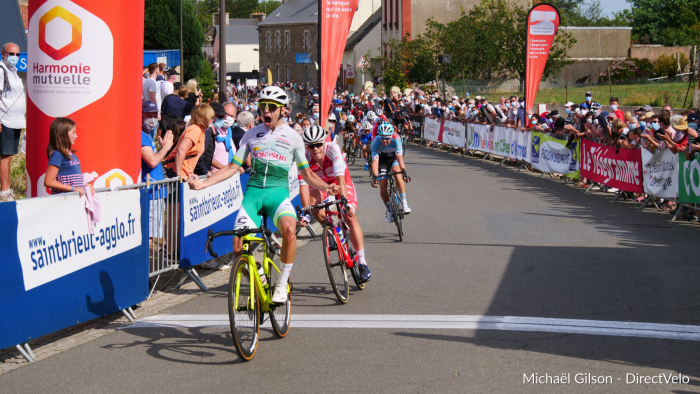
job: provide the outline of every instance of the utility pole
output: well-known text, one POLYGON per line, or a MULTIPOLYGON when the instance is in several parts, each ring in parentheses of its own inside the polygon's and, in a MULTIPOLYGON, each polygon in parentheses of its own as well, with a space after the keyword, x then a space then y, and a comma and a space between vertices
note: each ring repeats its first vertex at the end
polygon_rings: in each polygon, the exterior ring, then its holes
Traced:
POLYGON ((219 73, 219 96, 224 93, 224 98, 227 92, 226 69, 226 34, 225 11, 225 0, 220 0, 219 25, 219 73))
POLYGON ((184 71, 183 42, 183 26, 182 17, 183 9, 182 0, 180 0, 180 76, 179 76, 181 84, 184 80, 184 71))

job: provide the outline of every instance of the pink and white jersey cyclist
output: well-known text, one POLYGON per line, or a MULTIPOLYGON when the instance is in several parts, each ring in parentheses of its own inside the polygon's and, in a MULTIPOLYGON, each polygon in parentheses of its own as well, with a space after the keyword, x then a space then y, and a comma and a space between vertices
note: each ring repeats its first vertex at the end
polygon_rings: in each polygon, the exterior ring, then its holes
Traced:
MULTIPOLYGON (((326 132, 318 126, 311 126, 303 130, 302 137, 306 146, 306 158, 309 163, 309 169, 328 184, 337 184, 340 189, 340 194, 346 197, 351 211, 344 215, 344 220, 349 228, 350 238, 356 251, 360 270, 360 280, 365 283, 371 275, 365 259, 363 233, 356 216, 357 208, 357 195, 346 163, 340 148, 336 143, 325 140, 326 132)), ((321 203, 330 196, 323 191, 311 188, 300 178, 300 195, 303 206, 311 206, 321 203)), ((314 217, 322 224, 325 220, 325 211, 319 210, 311 210, 314 217)))

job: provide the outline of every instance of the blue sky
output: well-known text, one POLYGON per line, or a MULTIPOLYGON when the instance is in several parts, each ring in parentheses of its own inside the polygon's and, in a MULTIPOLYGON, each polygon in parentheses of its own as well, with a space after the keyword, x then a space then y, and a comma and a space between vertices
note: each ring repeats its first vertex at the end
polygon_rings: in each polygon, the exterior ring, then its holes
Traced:
POLYGON ((629 8, 631 5, 624 0, 602 0, 601 5, 607 14, 608 13, 611 17, 613 12, 618 11, 629 8))

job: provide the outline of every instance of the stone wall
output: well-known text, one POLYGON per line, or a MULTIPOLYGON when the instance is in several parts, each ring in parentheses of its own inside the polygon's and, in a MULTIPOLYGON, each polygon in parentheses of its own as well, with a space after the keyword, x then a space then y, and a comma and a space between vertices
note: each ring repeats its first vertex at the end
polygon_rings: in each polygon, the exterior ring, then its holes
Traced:
POLYGON ((289 71, 289 80, 293 80, 298 83, 305 83, 308 71, 309 83, 315 86, 319 85, 318 74, 314 62, 318 60, 317 24, 312 24, 288 25, 259 26, 259 64, 261 77, 266 77, 268 67, 272 72, 272 82, 278 82, 278 75, 277 71, 279 66, 279 80, 284 83, 287 79, 287 67, 289 71), (296 64, 296 53, 311 53, 311 64, 296 64), (290 38, 290 46, 288 51, 285 45, 285 35, 288 31, 290 38), (305 49, 304 33, 308 33, 309 41, 309 47, 305 49), (279 51, 276 44, 276 37, 279 33, 280 40, 279 51), (270 36, 270 48, 267 40, 268 32, 270 36))
POLYGON ((692 47, 690 46, 674 47, 670 47, 651 45, 634 45, 629 48, 628 56, 632 58, 640 58, 638 59, 646 58, 653 62, 658 59, 661 55, 675 55, 677 53, 685 53, 686 58, 690 59, 692 47))

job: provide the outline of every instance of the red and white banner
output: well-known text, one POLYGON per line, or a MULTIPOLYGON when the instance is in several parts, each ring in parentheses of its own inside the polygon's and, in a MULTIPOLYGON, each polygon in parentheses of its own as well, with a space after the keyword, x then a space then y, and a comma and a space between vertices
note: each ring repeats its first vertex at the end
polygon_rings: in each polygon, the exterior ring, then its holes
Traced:
POLYGON ((542 3, 538 4, 531 8, 528 14, 527 25, 526 56, 526 81, 525 93, 526 103, 526 110, 531 110, 534 104, 536 95, 547 61, 550 50, 559 25, 560 19, 557 9, 551 5, 542 3))
POLYGON ((346 44, 352 20, 358 5, 359 0, 319 0, 319 14, 321 26, 321 43, 320 64, 321 70, 320 93, 320 124, 325 125, 329 110, 334 88, 338 77, 343 54, 346 44))
POLYGON ((133 23, 142 20, 144 13, 144 2, 135 0, 111 1, 77 0, 32 0, 29 4, 27 86, 28 99, 27 114, 27 195, 33 197, 48 194, 43 184, 48 162, 46 152, 51 122, 57 117, 67 117, 76 122, 78 138, 74 147, 80 160, 82 172, 98 172, 99 178, 94 182, 95 187, 115 187, 132 183, 139 178, 141 159, 139 146, 141 123, 141 76, 143 57, 143 23, 133 23))
POLYGON ((457 147, 464 148, 466 143, 465 135, 466 133, 466 126, 459 122, 444 120, 432 119, 426 117, 424 124, 424 138, 431 141, 443 143, 457 147))
POLYGON ((589 180, 625 191, 637 193, 644 193, 643 179, 642 158, 641 150, 620 149, 613 147, 606 146, 584 139, 581 146, 581 175, 589 180))

